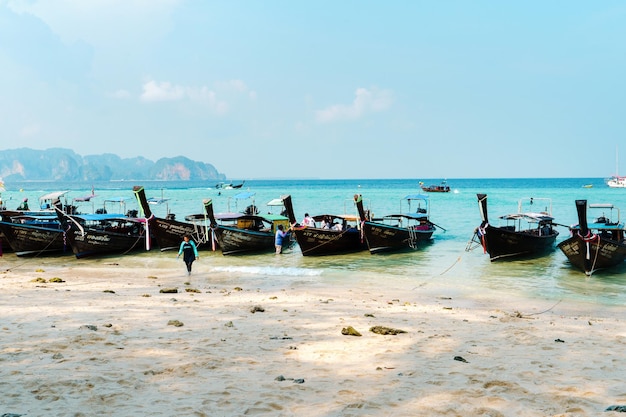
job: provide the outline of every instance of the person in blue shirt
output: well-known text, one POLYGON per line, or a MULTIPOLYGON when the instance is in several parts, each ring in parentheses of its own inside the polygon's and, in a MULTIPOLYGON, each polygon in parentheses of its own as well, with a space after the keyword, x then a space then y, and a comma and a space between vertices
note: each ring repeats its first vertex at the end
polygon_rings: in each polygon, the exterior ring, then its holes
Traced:
POLYGON ((187 269, 188 275, 191 275, 192 267, 192 263, 199 258, 195 242, 191 239, 189 235, 183 235, 183 241, 180 246, 177 258, 179 258, 182 253, 183 255, 183 259, 186 265, 187 269))
POLYGON ((283 225, 279 225, 278 224, 277 229, 275 236, 275 243, 276 253, 277 255, 282 253, 282 249, 283 241, 286 237, 288 233, 284 231, 284 229, 283 225))

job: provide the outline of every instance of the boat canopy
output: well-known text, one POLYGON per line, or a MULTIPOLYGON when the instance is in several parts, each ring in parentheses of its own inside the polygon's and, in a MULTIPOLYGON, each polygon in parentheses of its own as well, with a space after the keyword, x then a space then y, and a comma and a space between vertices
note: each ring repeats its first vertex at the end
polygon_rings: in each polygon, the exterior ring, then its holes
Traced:
MULTIPOLYGON (((246 216, 244 213, 236 212, 225 212, 221 213, 215 213, 214 216, 216 220, 234 220, 246 216)), ((204 215, 199 215, 198 217, 203 216, 204 219, 204 215)), ((189 215, 185 218, 190 217, 189 215)))
POLYGON ((153 198, 148 198, 147 201, 150 204, 157 205, 165 203, 165 202, 171 200, 168 198, 161 198, 151 197, 153 198))
POLYGON ((590 203, 589 208, 599 208, 614 209, 615 207, 613 204, 609 203, 597 203, 595 204, 591 204, 590 203))
POLYGON ((501 216, 500 215, 500 219, 507 220, 525 220, 531 222, 542 222, 553 221, 554 219, 553 217, 545 213, 534 213, 530 212, 528 213, 521 213, 509 214, 501 216))
POLYGON ((269 206, 284 206, 282 198, 276 198, 272 200, 271 200, 266 204, 269 206))
POLYGON ((58 199, 70 191, 68 190, 64 191, 51 192, 40 197, 40 201, 46 201, 51 200, 49 201, 54 201, 58 199))
POLYGON ((85 196, 72 199, 77 202, 88 202, 97 195, 94 194, 93 194, 85 196))

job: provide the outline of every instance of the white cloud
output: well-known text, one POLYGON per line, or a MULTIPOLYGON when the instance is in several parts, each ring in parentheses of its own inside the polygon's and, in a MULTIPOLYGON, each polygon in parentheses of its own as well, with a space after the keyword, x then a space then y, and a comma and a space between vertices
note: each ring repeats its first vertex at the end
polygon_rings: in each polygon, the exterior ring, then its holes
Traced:
POLYGON ((332 105, 324 109, 316 111, 316 120, 321 123, 327 123, 345 120, 354 120, 362 117, 370 113, 380 112, 389 108, 392 103, 392 96, 390 91, 386 90, 369 90, 365 88, 358 88, 355 92, 355 97, 353 101, 350 105, 338 104, 332 105))
POLYGON ((148 102, 173 101, 182 100, 185 96, 185 92, 183 87, 173 85, 168 82, 163 82, 159 83, 151 80, 143 84, 143 92, 140 97, 141 101, 148 102))
POLYGON ((168 101, 179 101, 186 100, 191 102, 208 106, 214 112, 218 114, 224 114, 228 112, 230 108, 227 98, 235 100, 236 96, 244 94, 250 95, 243 82, 233 84, 231 83, 218 83, 219 90, 225 90, 219 92, 211 89, 205 86, 199 87, 192 87, 173 84, 167 81, 159 82, 151 80, 143 84, 140 100, 149 103, 168 101), (226 98, 220 98, 224 95, 226 98))

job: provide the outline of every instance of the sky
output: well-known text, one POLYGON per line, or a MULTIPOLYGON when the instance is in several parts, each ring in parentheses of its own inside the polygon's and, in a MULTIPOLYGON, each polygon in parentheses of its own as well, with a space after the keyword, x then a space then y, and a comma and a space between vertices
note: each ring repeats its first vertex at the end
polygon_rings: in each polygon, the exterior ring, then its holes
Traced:
POLYGON ((141 156, 153 160, 180 155, 210 164, 231 179, 306 178, 464 178, 607 177, 619 171, 616 152, 621 146, 626 174, 626 2, 621 0, 489 1, 339 1, 61 0, 0 0, 0 150, 28 147, 33 149, 68 148, 81 155, 113 153, 125 158, 141 156))

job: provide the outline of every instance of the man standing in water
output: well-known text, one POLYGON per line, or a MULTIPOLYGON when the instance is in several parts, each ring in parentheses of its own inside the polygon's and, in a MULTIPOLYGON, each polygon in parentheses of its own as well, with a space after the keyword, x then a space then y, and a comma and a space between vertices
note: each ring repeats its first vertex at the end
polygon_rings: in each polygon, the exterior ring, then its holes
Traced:
POLYGON ((284 231, 284 229, 283 225, 279 225, 278 224, 277 229, 275 236, 275 245, 276 253, 277 255, 282 253, 282 248, 283 242, 286 238, 288 234, 288 233, 284 231))
POLYGON ((183 259, 186 265, 187 269, 188 275, 191 275, 192 264, 195 260, 199 258, 196 245, 194 241, 190 239, 190 235, 183 235, 183 241, 180 246, 177 258, 179 258, 182 253, 183 255, 183 259))

